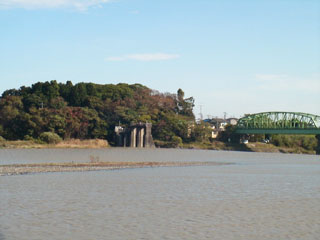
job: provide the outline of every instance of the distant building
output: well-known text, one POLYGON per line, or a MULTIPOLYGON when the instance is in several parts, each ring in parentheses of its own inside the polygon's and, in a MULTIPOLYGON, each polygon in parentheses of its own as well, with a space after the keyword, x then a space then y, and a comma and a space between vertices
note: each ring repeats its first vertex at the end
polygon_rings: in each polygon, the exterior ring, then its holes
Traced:
POLYGON ((225 120, 227 121, 227 123, 231 125, 237 125, 238 119, 236 118, 229 118, 225 120))
POLYGON ((238 120, 237 118, 230 118, 226 119, 222 118, 212 118, 210 119, 206 119, 203 121, 209 123, 212 129, 211 137, 216 139, 220 132, 225 130, 225 126, 229 124, 232 125, 236 125, 238 120))

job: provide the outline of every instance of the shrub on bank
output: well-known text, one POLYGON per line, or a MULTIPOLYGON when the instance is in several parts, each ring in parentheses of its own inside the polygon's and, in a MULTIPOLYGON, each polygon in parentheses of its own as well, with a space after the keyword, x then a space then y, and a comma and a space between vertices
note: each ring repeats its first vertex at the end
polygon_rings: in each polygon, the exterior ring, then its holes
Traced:
POLYGON ((6 141, 1 135, 0 137, 0 142, 6 141))
POLYGON ((157 148, 176 148, 178 147, 178 143, 176 142, 170 141, 166 141, 154 140, 154 143, 157 148))
POLYGON ((290 135, 292 136, 284 135, 273 135, 271 139, 271 142, 276 146, 281 147, 298 148, 300 147, 307 150, 316 150, 317 146, 317 139, 312 135, 290 135))
POLYGON ((50 132, 45 132, 40 134, 40 140, 46 143, 51 144, 56 144, 62 141, 62 138, 58 135, 56 133, 50 132))
POLYGON ((173 136, 172 138, 172 142, 175 147, 181 146, 182 144, 182 139, 181 138, 177 136, 173 136))
POLYGON ((23 140, 28 141, 33 141, 36 140, 32 137, 28 135, 25 135, 23 140))

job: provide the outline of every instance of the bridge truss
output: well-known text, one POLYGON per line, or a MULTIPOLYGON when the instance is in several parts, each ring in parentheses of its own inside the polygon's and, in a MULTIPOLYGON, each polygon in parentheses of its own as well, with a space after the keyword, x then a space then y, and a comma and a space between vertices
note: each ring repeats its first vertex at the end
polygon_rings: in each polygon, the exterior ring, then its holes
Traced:
POLYGON ((305 113, 295 112, 263 112, 261 113, 251 114, 239 119, 236 132, 244 134, 316 134, 320 134, 320 116, 305 113))

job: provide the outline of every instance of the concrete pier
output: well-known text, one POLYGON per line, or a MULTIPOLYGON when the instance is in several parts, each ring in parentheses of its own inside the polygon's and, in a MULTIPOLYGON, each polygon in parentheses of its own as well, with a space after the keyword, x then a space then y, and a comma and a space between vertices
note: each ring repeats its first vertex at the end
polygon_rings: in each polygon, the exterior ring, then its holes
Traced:
POLYGON ((137 134, 137 147, 139 148, 143 148, 144 146, 144 128, 140 128, 137 134))
POLYGON ((155 147, 154 146, 154 144, 151 132, 152 130, 152 124, 150 123, 146 123, 145 126, 146 132, 144 136, 144 142, 145 142, 144 146, 147 148, 155 147))
POLYGON ((133 128, 131 131, 130 136, 131 134, 131 138, 130 147, 136 147, 136 138, 137 128, 133 128))
POLYGON ((154 144, 151 132, 152 132, 152 124, 150 123, 140 123, 136 124, 131 124, 128 128, 124 128, 120 126, 116 126, 115 129, 115 141, 117 146, 127 147, 125 146, 127 146, 135 148, 150 148, 155 147, 154 144))

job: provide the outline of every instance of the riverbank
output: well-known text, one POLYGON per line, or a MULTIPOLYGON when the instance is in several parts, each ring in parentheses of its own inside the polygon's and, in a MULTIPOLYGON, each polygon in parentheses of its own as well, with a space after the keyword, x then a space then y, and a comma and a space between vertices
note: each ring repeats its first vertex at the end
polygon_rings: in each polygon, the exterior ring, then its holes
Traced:
POLYGON ((279 147, 272 144, 268 144, 259 142, 255 142, 246 144, 228 143, 217 141, 213 141, 215 142, 200 143, 196 143, 184 144, 181 146, 182 148, 195 149, 218 150, 231 151, 238 151, 259 152, 281 153, 309 154, 315 154, 317 153, 313 150, 307 150, 303 148, 299 147, 295 148, 285 147, 279 147))
MULTIPOLYGON (((315 150, 307 150, 303 148, 299 147, 295 148, 285 147, 279 147, 272 144, 268 144, 264 143, 256 142, 246 144, 226 143, 219 141, 215 141, 213 142, 208 142, 202 143, 198 142, 181 144, 176 147, 165 145, 163 146, 159 145, 158 148, 171 148, 194 149, 214 150, 229 151, 237 151, 260 152, 283 153, 310 154, 316 154, 315 150)), ((38 149, 55 148, 62 149, 66 148, 83 149, 98 149, 109 148, 110 146, 106 140, 100 139, 91 139, 87 140, 73 139, 65 140, 57 144, 50 144, 40 143, 33 141, 27 141, 23 140, 17 141, 0 141, 0 148, 11 149, 38 149)))
POLYGON ((206 162, 91 162, 89 163, 52 163, 30 164, 20 164, 0 165, 0 176, 13 175, 20 175, 34 173, 64 172, 77 172, 90 171, 109 170, 122 169, 135 168, 158 167, 174 167, 197 166, 209 166, 228 165, 232 163, 206 162))
POLYGON ((35 141, 29 140, 30 141, 25 140, 11 141, 0 141, 0 148, 13 149, 36 149, 55 148, 81 148, 79 149, 88 148, 97 149, 101 148, 105 148, 109 147, 109 145, 107 141, 102 139, 90 139, 86 140, 74 139, 68 139, 70 140, 65 140, 60 142, 56 144, 52 144, 40 143, 35 141))

